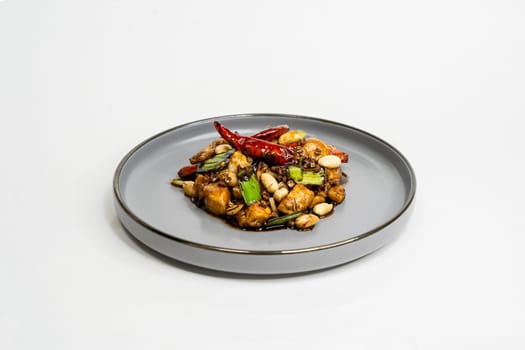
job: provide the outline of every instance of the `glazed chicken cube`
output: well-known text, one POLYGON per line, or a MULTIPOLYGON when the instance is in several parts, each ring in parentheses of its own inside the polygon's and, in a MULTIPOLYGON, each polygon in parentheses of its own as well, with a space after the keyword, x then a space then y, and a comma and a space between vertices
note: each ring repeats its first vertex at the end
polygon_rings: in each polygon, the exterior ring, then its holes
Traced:
POLYGON ((272 213, 271 209, 262 202, 258 201, 253 203, 245 209, 244 209, 237 213, 236 217, 238 224, 242 227, 250 227, 254 228, 261 227, 270 217, 272 213))
POLYGON ((327 177, 327 181, 329 184, 336 185, 340 184, 342 177, 342 171, 340 167, 336 167, 338 168, 325 168, 325 173, 327 177))
POLYGON ((222 187, 215 183, 212 183, 205 186, 203 191, 204 193, 204 203, 206 210, 215 215, 220 216, 225 215, 230 199, 230 192, 227 187, 222 187))
POLYGON ((210 158, 215 155, 215 149, 217 145, 226 144, 225 140, 221 138, 219 138, 213 141, 213 142, 202 149, 197 153, 190 158, 189 160, 191 164, 194 164, 202 162, 210 158))
POLYGON ((337 185, 332 187, 328 190, 328 197, 333 201, 337 203, 341 203, 345 198, 345 188, 341 185, 337 185))
POLYGON ((292 189, 286 197, 282 200, 277 209, 281 212, 285 214, 290 214, 298 212, 304 211, 308 208, 312 201, 314 197, 314 192, 303 185, 297 183, 292 189))
POLYGON ((194 182, 194 198, 198 199, 199 200, 203 199, 205 195, 205 191, 204 190, 206 186, 210 183, 210 179, 208 175, 198 174, 194 182))

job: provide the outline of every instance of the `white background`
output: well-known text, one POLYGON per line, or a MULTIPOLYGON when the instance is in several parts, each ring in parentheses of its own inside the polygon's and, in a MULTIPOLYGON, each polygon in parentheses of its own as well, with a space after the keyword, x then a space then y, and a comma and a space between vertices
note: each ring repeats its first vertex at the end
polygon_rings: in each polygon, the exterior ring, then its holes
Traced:
POLYGON ((525 349, 525 260, 524 187, 525 47, 525 6, 523 1, 219 1, 39 1, 7 0, 0 1, 1 232, 0 257, 0 349, 166 349, 215 348, 388 349, 525 349), (252 112, 277 112, 322 117, 362 128, 394 144, 412 163, 418 179, 415 210, 408 226, 397 240, 362 260, 323 272, 279 279, 236 278, 202 272, 157 258, 134 243, 120 227, 112 206, 112 176, 117 164, 128 150, 153 134, 182 123, 219 115, 252 112))

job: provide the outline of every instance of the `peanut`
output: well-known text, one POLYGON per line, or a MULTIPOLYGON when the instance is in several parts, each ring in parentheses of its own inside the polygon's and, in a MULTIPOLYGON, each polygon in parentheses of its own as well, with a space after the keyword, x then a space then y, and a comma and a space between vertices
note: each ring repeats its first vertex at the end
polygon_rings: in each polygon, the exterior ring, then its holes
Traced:
POLYGON ((278 190, 279 186, 277 181, 271 174, 267 173, 263 173, 261 176, 261 181, 262 183, 269 193, 273 193, 278 190))
POLYGON ((225 152, 233 148, 228 144, 221 144, 216 146, 214 151, 216 155, 217 154, 220 154, 225 152))
POLYGON ((279 202, 287 196, 289 191, 288 190, 287 188, 283 187, 274 192, 273 197, 275 200, 275 201, 279 202))
POLYGON ((192 181, 184 181, 182 185, 183 190, 185 195, 190 197, 194 197, 196 192, 195 191, 194 182, 192 181))
POLYGON ((305 134, 302 130, 291 130, 280 136, 278 140, 278 143, 282 145, 294 143, 301 141, 304 138, 305 134))
POLYGON ((324 216, 331 212, 333 208, 333 204, 325 203, 318 203, 320 204, 316 204, 313 208, 313 212, 319 216, 324 216))
POLYGON ((341 163, 341 159, 338 157, 334 155, 328 155, 321 157, 318 161, 319 165, 323 166, 323 167, 332 169, 340 167, 341 163))
POLYGON ((295 219, 295 226, 300 229, 304 229, 309 228, 313 226, 318 223, 319 219, 319 217, 315 215, 311 214, 304 214, 302 215, 301 215, 295 219))

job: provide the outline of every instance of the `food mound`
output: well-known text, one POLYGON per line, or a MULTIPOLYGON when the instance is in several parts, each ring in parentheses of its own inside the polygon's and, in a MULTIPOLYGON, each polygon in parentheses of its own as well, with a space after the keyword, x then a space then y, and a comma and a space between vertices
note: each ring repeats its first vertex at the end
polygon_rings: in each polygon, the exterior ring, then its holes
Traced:
POLYGON ((216 121, 214 125, 221 137, 215 140, 189 159, 191 165, 184 166, 178 172, 178 178, 173 179, 171 183, 182 188, 185 194, 198 206, 214 215, 225 219, 229 223, 244 230, 262 230, 285 227, 301 230, 312 228, 320 219, 332 213, 335 207, 345 199, 345 189, 346 177, 341 168, 341 163, 348 163, 348 155, 329 144, 309 136, 303 130, 289 130, 288 126, 282 125, 266 129, 251 136, 240 136, 216 121))

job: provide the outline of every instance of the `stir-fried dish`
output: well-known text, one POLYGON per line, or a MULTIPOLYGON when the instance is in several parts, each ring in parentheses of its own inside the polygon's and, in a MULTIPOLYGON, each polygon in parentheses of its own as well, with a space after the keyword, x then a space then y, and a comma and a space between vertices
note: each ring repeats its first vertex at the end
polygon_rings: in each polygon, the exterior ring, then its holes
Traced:
POLYGON ((269 128, 250 136, 242 136, 228 129, 216 121, 214 126, 220 136, 189 159, 190 165, 183 166, 178 172, 178 177, 171 180, 172 184, 182 188, 184 192, 197 206, 239 228, 249 230, 261 230, 286 227, 302 230, 312 228, 320 219, 332 213, 335 207, 345 199, 345 184, 347 180, 340 164, 348 162, 348 155, 330 144, 313 137, 301 130, 291 130, 285 125, 269 128))

